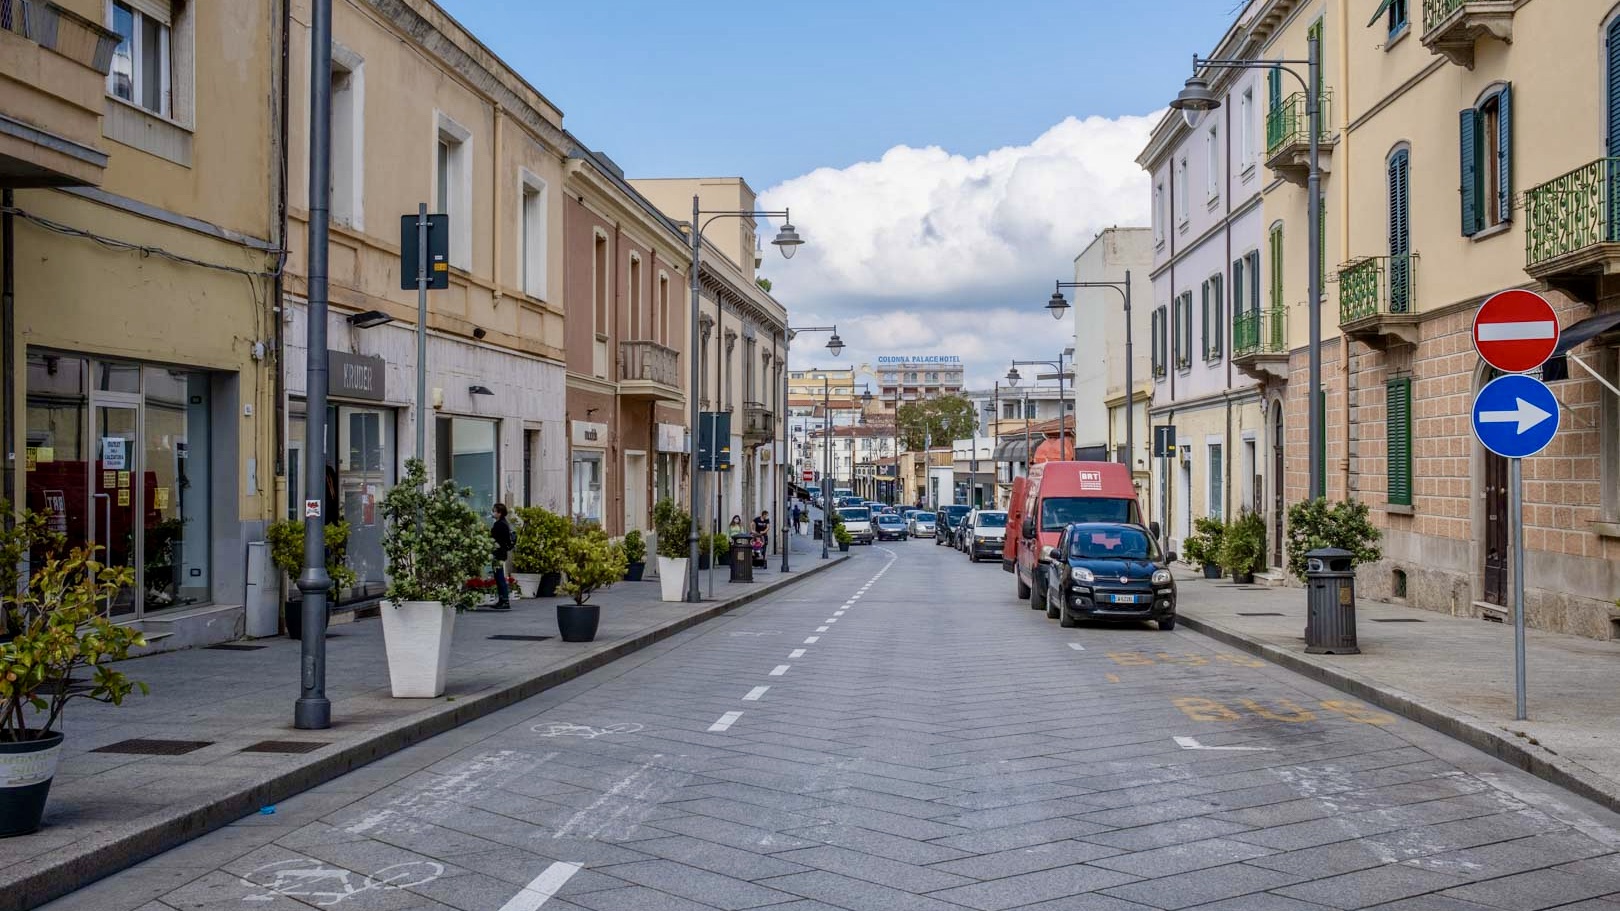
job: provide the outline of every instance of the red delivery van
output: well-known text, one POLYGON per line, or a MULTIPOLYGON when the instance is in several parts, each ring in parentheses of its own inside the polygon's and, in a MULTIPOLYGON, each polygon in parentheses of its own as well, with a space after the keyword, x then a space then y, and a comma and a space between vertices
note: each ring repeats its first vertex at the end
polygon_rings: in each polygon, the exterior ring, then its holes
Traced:
POLYGON ((1015 479, 1008 511, 1008 531, 1003 553, 1003 567, 1015 575, 1018 598, 1028 600, 1034 609, 1045 609, 1044 572, 1041 566, 1063 530, 1074 522, 1122 522, 1144 525, 1129 469, 1123 464, 1111 462, 1053 461, 1034 465, 1026 478, 1015 479))

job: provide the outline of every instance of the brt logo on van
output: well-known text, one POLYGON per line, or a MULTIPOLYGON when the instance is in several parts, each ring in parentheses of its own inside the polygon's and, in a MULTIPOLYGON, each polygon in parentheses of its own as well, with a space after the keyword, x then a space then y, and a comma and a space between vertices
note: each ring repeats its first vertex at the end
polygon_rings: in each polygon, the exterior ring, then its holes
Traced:
POLYGON ((1089 490, 1102 491, 1102 475, 1100 471, 1090 470, 1082 470, 1079 474, 1081 490, 1089 490))

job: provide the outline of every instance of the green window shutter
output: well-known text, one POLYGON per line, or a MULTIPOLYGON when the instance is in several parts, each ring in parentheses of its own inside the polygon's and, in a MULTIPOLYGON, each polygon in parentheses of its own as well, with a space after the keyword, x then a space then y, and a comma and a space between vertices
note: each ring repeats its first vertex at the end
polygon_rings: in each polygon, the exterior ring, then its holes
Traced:
POLYGON ((1150 354, 1152 362, 1152 371, 1155 376, 1160 375, 1161 358, 1160 351, 1161 325, 1161 313, 1158 308, 1151 312, 1150 354))
POLYGON ((1380 0, 1379 6, 1375 10, 1370 20, 1367 27, 1371 27, 1387 14, 1395 0, 1380 0))
POLYGON ((1494 164, 1497 169, 1498 179, 1498 210, 1503 221, 1510 221, 1513 206, 1512 155, 1511 101, 1512 89, 1510 84, 1503 87, 1498 94, 1498 160, 1494 164))
POLYGON ((1318 231, 1320 255, 1318 265, 1318 285, 1324 298, 1327 294, 1327 271, 1326 220, 1326 202, 1324 193, 1321 198, 1318 209, 1319 222, 1318 231))
POLYGON ((1411 413, 1411 378, 1401 378, 1388 381, 1386 390, 1387 499, 1390 504, 1412 506, 1412 436, 1411 413))
POLYGON ((1317 424, 1323 444, 1318 454, 1316 469, 1318 475, 1322 480, 1322 495, 1326 496, 1327 489, 1326 478, 1327 454, 1327 436, 1326 432, 1327 424, 1327 398, 1325 389, 1317 389, 1317 396, 1318 407, 1317 412, 1318 419, 1317 424))
POLYGON ((1213 333, 1212 356, 1218 358, 1223 354, 1225 315, 1224 290, 1224 278, 1220 275, 1211 277, 1212 297, 1212 310, 1213 316, 1211 323, 1213 333))
POLYGON ((1190 289, 1185 295, 1182 349, 1183 364, 1191 364, 1192 337, 1191 306, 1192 302, 1192 293, 1190 289))
POLYGON ((1620 156, 1620 17, 1607 28, 1607 43, 1607 156, 1620 156))
POLYGON ((1480 170, 1483 147, 1481 132, 1482 119, 1478 110, 1471 108, 1461 111, 1459 115, 1461 197, 1461 231, 1464 236, 1472 236, 1483 229, 1483 175, 1480 170))
MULTIPOLYGON (((1308 38, 1315 38, 1320 45, 1323 35, 1323 21, 1319 18, 1308 28, 1308 38)), ((1323 67, 1318 67, 1316 78, 1312 87, 1319 99, 1322 94, 1323 86, 1323 67)), ((1323 113, 1325 121, 1326 112, 1324 109, 1323 113)))
POLYGON ((1282 106, 1282 92, 1281 73, 1279 69, 1274 68, 1267 70, 1268 111, 1274 111, 1282 106))
POLYGON ((1248 263, 1247 273, 1249 278, 1250 309, 1257 312, 1260 308, 1260 281, 1259 250, 1251 252, 1247 257, 1248 263))
POLYGON ((1244 280, 1245 258, 1241 258, 1232 263, 1231 269, 1232 273, 1233 289, 1231 316, 1234 322, 1242 316, 1244 304, 1244 280))
POLYGON ((1212 338, 1210 328, 1210 282, 1206 279, 1201 286, 1201 336, 1203 357, 1207 360, 1210 356, 1212 338))
POLYGON ((1389 234, 1388 306, 1391 313, 1405 313, 1409 311, 1411 266, 1410 258, 1409 183, 1409 152, 1402 148, 1389 158, 1387 175, 1389 234))
POLYGON ((1283 254, 1284 248, 1282 226, 1273 227, 1270 237, 1269 262, 1270 278, 1270 305, 1274 308, 1283 306, 1283 254))

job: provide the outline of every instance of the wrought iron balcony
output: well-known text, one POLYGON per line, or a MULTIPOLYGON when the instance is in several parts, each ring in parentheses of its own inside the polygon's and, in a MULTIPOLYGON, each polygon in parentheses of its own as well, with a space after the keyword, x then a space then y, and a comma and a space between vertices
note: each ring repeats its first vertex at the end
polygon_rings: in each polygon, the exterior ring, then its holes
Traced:
POLYGON ((629 397, 679 402, 683 397, 680 387, 680 352, 651 341, 625 341, 619 343, 619 394, 629 397))
POLYGON ((1347 336, 1361 340, 1376 348, 1385 348, 1392 340, 1415 346, 1418 340, 1418 320, 1416 302, 1416 271, 1418 256, 1414 253, 1394 256, 1363 257, 1346 264, 1339 271, 1341 329, 1347 336))
POLYGON ((1482 37, 1492 37, 1505 42, 1511 42, 1514 10, 1520 3, 1516 0, 1423 0, 1423 33, 1421 41, 1431 52, 1445 57, 1455 64, 1472 69, 1476 42, 1482 37))
POLYGON ((755 443, 768 442, 775 437, 775 415, 765 404, 756 402, 745 402, 743 412, 743 435, 745 442, 755 443))
POLYGON ((1244 373, 1257 379, 1286 379, 1288 370, 1289 344, 1286 329, 1287 308, 1274 307, 1269 309, 1247 311, 1234 317, 1232 332, 1232 363, 1244 373))
POLYGON ((1524 216, 1526 224, 1526 273, 1554 287, 1574 292, 1585 300, 1594 300, 1603 276, 1620 271, 1620 158, 1603 158, 1528 190, 1524 198, 1524 216))
MULTIPOLYGON (((1309 118, 1307 108, 1307 96, 1303 91, 1288 96, 1268 112, 1266 120, 1267 151, 1266 165, 1286 180, 1303 186, 1308 178, 1309 168, 1309 118)), ((1321 130, 1318 138, 1320 163, 1324 171, 1328 168, 1334 143, 1330 129, 1331 91, 1324 88, 1320 96, 1321 118, 1321 130)))
POLYGON ((0 172, 12 188, 98 184, 107 164, 107 156, 98 146, 102 136, 101 123, 107 75, 120 36, 96 23, 47 0, 0 0, 0 115, 12 125, 0 135, 0 172))

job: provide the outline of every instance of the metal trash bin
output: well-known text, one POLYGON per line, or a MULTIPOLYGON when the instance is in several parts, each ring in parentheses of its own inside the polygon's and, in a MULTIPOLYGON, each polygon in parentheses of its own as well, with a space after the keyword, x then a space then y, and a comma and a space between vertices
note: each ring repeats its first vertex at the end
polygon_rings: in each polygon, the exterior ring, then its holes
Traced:
POLYGON ((1305 634, 1307 654, 1359 654, 1355 615, 1355 580, 1353 553, 1337 548, 1320 548, 1307 553, 1307 570, 1308 614, 1305 634))
POLYGON ((814 532, 813 535, 814 540, 821 540, 823 535, 823 520, 819 519, 815 519, 813 525, 814 532))
POLYGON ((753 582, 752 545, 752 536, 748 534, 736 534, 731 537, 730 568, 730 582, 753 582))

